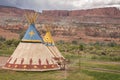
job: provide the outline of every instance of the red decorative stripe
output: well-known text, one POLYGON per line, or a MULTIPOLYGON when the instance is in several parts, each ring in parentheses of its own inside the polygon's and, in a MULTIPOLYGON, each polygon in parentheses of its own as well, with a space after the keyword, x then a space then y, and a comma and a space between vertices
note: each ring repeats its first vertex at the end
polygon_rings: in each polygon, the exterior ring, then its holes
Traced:
POLYGON ((30 65, 32 65, 32 57, 30 60, 30 65))
POLYGON ((11 59, 10 57, 7 63, 8 63, 12 60, 12 56, 11 59))
POLYGON ((38 63, 39 61, 39 65, 41 65, 41 60, 39 59, 38 63))
POLYGON ((22 65, 24 61, 24 58, 22 58, 21 63, 22 65))
POLYGON ((14 62, 14 65, 16 63, 17 59, 17 57, 14 62))
POLYGON ((47 65, 49 65, 49 63, 47 59, 46 60, 47 65))
POLYGON ((34 65, 22 64, 23 65, 19 64, 6 64, 5 67, 13 69, 15 68, 16 69, 52 69, 60 67, 56 64, 44 65, 34 65))

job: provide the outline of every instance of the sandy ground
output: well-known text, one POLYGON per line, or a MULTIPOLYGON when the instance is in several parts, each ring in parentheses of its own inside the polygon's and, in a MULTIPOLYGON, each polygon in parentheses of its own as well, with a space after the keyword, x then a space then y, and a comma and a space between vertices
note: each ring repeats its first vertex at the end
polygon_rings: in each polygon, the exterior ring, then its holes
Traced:
POLYGON ((5 64, 9 57, 4 57, 0 56, 0 68, 5 64))

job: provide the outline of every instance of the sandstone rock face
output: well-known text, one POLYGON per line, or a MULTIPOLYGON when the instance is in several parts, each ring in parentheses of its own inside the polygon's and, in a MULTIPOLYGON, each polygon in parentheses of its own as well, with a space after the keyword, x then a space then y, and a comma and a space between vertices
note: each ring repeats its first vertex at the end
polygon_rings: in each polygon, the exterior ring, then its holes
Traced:
POLYGON ((32 10, 26 10, 14 7, 2 6, 0 6, 0 17, 2 13, 3 15, 7 16, 5 15, 16 16, 22 16, 26 13, 24 12, 35 12, 32 10))
MULTIPOLYGON (((44 10, 42 11, 42 15, 53 16, 62 16, 60 17, 71 16, 69 17, 74 16, 106 16, 111 17, 120 16, 120 10, 114 7, 109 7, 107 8, 98 8, 94 9, 82 10, 70 10, 72 11, 64 10, 44 10)), ((25 10, 18 8, 12 7, 0 6, 0 14, 4 13, 14 15, 22 15, 26 12, 24 11, 29 12, 35 12, 32 10, 25 10)))
MULTIPOLYGON (((120 10, 116 8, 112 7, 113 8, 103 8, 84 10, 74 10, 70 11, 64 10, 43 10, 43 12, 42 13, 38 13, 40 14, 36 23, 36 26, 40 32, 40 33, 45 34, 45 30, 46 31, 42 25, 48 23, 53 24, 51 32, 52 32, 53 37, 57 42, 57 40, 72 41, 76 40, 79 41, 83 40, 84 41, 87 43, 87 42, 106 41, 113 41, 119 43, 120 43, 120 10)), ((14 38, 18 38, 19 33, 20 34, 27 29, 28 25, 27 21, 24 16, 25 12, 30 12, 28 13, 35 12, 31 10, 27 10, 11 7, 0 6, 0 36, 5 36, 5 38, 9 39, 14 38), (12 34, 9 34, 10 33, 12 34)))
POLYGON ((69 11, 65 10, 43 10, 42 13, 43 15, 54 16, 69 16, 69 11))
POLYGON ((120 10, 116 8, 112 7, 113 8, 100 8, 96 9, 82 10, 77 10, 71 11, 69 12, 69 16, 107 16, 111 17, 114 16, 112 17, 116 16, 120 16, 120 10))
POLYGON ((8 30, 5 30, 0 28, 0 36, 5 38, 8 39, 18 39, 19 38, 19 34, 12 32, 8 30))
POLYGON ((64 10, 43 10, 42 14, 50 16, 108 16, 112 17, 113 15, 113 17, 118 16, 120 16, 120 10, 114 7, 110 7, 112 8, 101 8, 95 9, 81 10, 74 10, 70 11, 64 10))

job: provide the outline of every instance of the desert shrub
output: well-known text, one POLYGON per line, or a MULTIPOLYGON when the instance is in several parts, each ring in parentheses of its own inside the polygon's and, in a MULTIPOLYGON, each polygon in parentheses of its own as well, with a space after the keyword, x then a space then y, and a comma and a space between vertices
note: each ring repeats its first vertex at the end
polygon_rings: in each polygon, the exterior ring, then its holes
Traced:
POLYGON ((79 45, 79 50, 82 51, 84 50, 84 45, 82 44, 79 45))
POLYGON ((78 44, 78 42, 74 40, 73 42, 72 40, 72 44, 78 44))
POLYGON ((109 48, 110 47, 114 47, 118 45, 114 42, 112 42, 108 43, 109 48))
POLYGON ((7 40, 3 43, 6 44, 8 46, 15 46, 16 47, 20 41, 21 40, 17 40, 13 39, 11 40, 7 40))
POLYGON ((56 43, 60 44, 64 44, 65 42, 62 40, 60 40, 56 43))
POLYGON ((2 43, 0 46, 0 49, 6 49, 7 47, 8 46, 2 43))
POLYGON ((16 47, 17 47, 18 43, 19 45, 20 40, 13 40, 12 44, 16 47))
POLYGON ((11 45, 13 41, 11 40, 6 40, 5 43, 7 45, 11 45))
POLYGON ((0 41, 2 42, 6 40, 4 37, 0 36, 0 41))

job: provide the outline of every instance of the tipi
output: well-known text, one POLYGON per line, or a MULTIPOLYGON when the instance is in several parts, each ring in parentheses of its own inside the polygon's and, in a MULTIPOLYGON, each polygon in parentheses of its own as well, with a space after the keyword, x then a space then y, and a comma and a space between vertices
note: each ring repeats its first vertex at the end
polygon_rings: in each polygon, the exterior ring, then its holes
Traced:
POLYGON ((28 15, 26 15, 28 20, 30 24, 30 25, 25 34, 23 38, 12 55, 11 56, 6 63, 3 68, 6 69, 14 70, 19 71, 40 71, 55 70, 60 69, 59 65, 57 63, 53 58, 54 56, 44 44, 43 40, 39 33, 38 32, 35 27, 35 24, 34 24, 37 17, 37 16, 36 12, 33 16, 33 14, 31 15, 26 14, 28 15))
POLYGON ((46 33, 44 37, 44 41, 47 47, 51 52, 54 56, 54 59, 57 61, 65 60, 65 59, 62 55, 58 49, 55 45, 54 41, 50 32, 50 29, 48 25, 45 26, 47 31, 46 32, 46 33))

